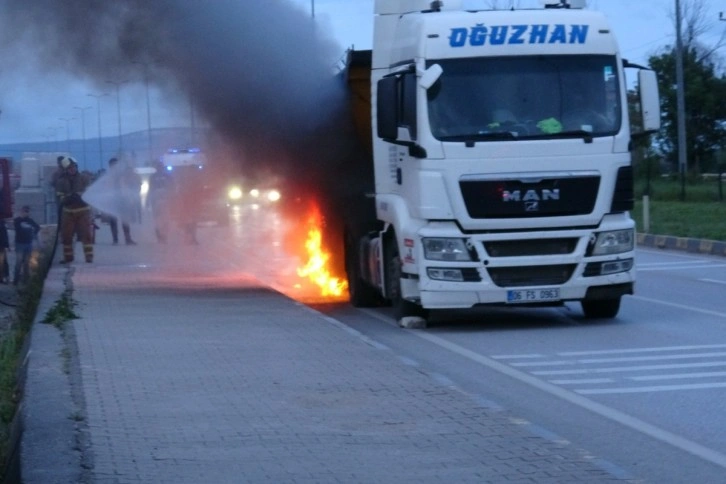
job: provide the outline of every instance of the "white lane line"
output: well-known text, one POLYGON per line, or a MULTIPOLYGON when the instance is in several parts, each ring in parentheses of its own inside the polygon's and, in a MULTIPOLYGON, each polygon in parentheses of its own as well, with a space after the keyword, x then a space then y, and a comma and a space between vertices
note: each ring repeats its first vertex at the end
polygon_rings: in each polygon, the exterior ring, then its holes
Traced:
POLYGON ((549 382, 554 384, 561 385, 591 384, 615 383, 615 380, 608 378, 594 378, 592 379, 569 379, 553 380, 549 380, 549 382))
POLYGON ((680 309, 723 318, 726 318, 726 313, 717 311, 713 311, 704 309, 697 307, 665 301, 641 296, 634 295, 629 297, 639 300, 653 303, 676 308, 680 309))
POLYGON ((646 267, 636 266, 636 270, 639 272, 663 271, 670 270, 678 270, 701 269, 706 269, 719 268, 726 267, 726 264, 709 264, 705 265, 695 264, 689 265, 676 266, 662 267, 646 267))
POLYGON ((638 263, 638 266, 643 267, 669 266, 672 265, 695 264, 709 264, 710 261, 699 259, 698 260, 686 261, 657 262, 642 263, 638 263))
MULTIPOLYGON (((405 330, 413 335, 469 360, 575 405, 665 443, 726 469, 726 455, 620 411, 606 406, 570 391, 537 378, 533 376, 434 335, 421 330, 405 330)), ((362 309, 365 313, 388 324, 396 323, 389 318, 370 310, 362 309)))
POLYGON ((638 376, 632 377, 627 377, 627 379, 634 381, 656 381, 660 380, 683 379, 695 379, 700 378, 721 377, 726 376, 726 371, 722 371, 718 372, 705 372, 683 373, 679 373, 659 375, 638 376))
POLYGON ((582 395, 624 394, 675 391, 703 389, 726 388, 726 382, 720 382, 718 383, 688 384, 678 385, 670 385, 635 387, 610 388, 594 389, 576 389, 572 391, 582 395))
POLYGON ((598 358, 580 359, 575 361, 582 364, 601 363, 634 362, 641 361, 649 361, 689 359, 704 358, 721 357, 726 356, 726 352, 713 352, 709 353, 698 353, 676 354, 665 355, 645 356, 619 357, 620 358, 598 358))
POLYGON ((511 366, 518 367, 560 366, 586 364, 616 363, 621 362, 655 361, 670 360, 692 359, 703 358, 722 357, 726 356, 726 352, 715 352, 713 353, 701 353, 677 354, 650 356, 639 356, 612 358, 595 358, 585 359, 532 362, 511 363, 511 366))
POLYGON ((726 344, 712 344, 708 345, 690 345, 676 346, 654 347, 647 347, 624 349, 598 350, 588 351, 559 352, 555 355, 566 357, 571 356, 593 356, 597 355, 638 353, 645 352, 678 351, 684 351, 706 349, 711 349, 726 348, 726 344))
POLYGON ((567 375, 590 374, 594 374, 641 371, 664 370, 674 369, 697 368, 720 367, 726 367, 726 361, 722 362, 712 362, 681 364, 642 365, 620 367, 596 368, 569 370, 548 370, 532 371, 532 375, 545 376, 567 375))
POLYGON ((698 281, 713 283, 722 285, 726 285, 726 281, 722 280, 711 279, 707 278, 702 278, 697 280, 700 280, 698 281))
POLYGON ((515 354, 513 355, 492 355, 491 357, 495 359, 529 359, 542 358, 546 356, 542 354, 515 354))

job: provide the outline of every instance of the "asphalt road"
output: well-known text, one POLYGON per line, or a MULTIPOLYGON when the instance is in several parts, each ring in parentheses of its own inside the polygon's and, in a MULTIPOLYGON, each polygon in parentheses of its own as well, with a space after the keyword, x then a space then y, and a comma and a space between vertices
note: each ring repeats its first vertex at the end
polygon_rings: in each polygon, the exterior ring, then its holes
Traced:
MULTIPOLYGON (((642 248, 637 251, 638 276, 635 295, 625 297, 618 318, 612 321, 584 320, 578 303, 550 309, 514 309, 504 308, 451 312, 435 312, 427 330, 403 330, 397 327, 389 309, 356 309, 346 304, 312 304, 314 308, 394 351, 401 360, 470 395, 514 413, 555 440, 567 441, 586 449, 612 466, 613 473, 628 479, 644 479, 650 482, 722 482, 726 466, 726 421, 722 405, 726 392, 726 261, 724 257, 642 248)), ((281 253, 274 264, 259 264, 255 269, 261 279, 289 293, 290 281, 280 275, 289 261, 281 253)), ((254 230, 248 230, 236 243, 241 247, 252 243, 254 230)))
POLYGON ((407 361, 446 380, 466 393, 490 401, 541 427, 542 431, 562 440, 572 442, 612 464, 620 476, 652 482, 722 482, 726 464, 726 422, 722 405, 726 390, 726 258, 644 249, 638 250, 638 279, 635 296, 625 298, 618 318, 613 321, 585 321, 578 304, 554 309, 488 309, 438 314, 426 330, 400 330, 387 309, 358 311, 346 305, 316 307, 321 311, 389 347, 407 361))
MULTIPOLYGON (((192 312, 219 311, 221 302, 214 298, 215 274, 250 274, 257 280, 307 303, 326 317, 332 331, 347 329, 390 359, 416 369, 416 375, 425 375, 464 400, 480 402, 482 408, 502 410, 512 421, 550 442, 576 451, 615 478, 637 482, 670 483, 694 482, 721 483, 726 469, 726 426, 721 403, 726 393, 726 298, 721 297, 726 281, 726 258, 652 249, 638 249, 636 295, 625 298, 618 318, 609 322, 585 320, 578 304, 548 309, 497 308, 435 314, 426 330, 403 330, 396 325, 389 308, 356 309, 344 302, 322 304, 296 274, 301 261, 288 253, 291 225, 274 211, 244 210, 229 228, 200 229, 200 250, 171 244, 166 247, 155 245, 149 232, 135 232, 142 243, 132 248, 98 245, 100 259, 104 251, 130 251, 129 264, 118 266, 119 274, 129 272, 151 277, 155 266, 169 262, 175 273, 189 276, 195 296, 174 302, 179 320, 173 323, 175 338, 190 337, 178 329, 183 316, 189 329, 199 326, 192 312), (196 306, 207 297, 211 302, 207 309, 196 306), (151 260, 141 256, 144 251, 153 251, 151 260), (208 259, 195 258, 202 248, 208 259)), ((123 331, 133 348, 138 336, 113 320, 102 329, 89 313, 74 326, 79 334, 93 334, 114 349, 125 339, 106 333, 123 331)), ((138 317, 132 304, 115 309, 140 333, 167 326, 168 317, 159 317, 150 325, 148 317, 138 317)), ((82 269, 79 298, 92 292, 93 269, 82 269)), ((225 303, 233 303, 233 287, 224 287, 225 303)), ((81 359, 95 355, 81 344, 81 359)), ((146 293, 144 287, 134 287, 136 297, 146 293)), ((142 353, 152 365, 154 351, 142 353)), ((239 331, 225 319, 224 329, 239 331)), ((172 286, 159 294, 172 297, 172 286)), ((390 373, 402 373, 398 363, 390 373)), ((235 284, 237 279, 229 277, 225 284, 235 284)), ((148 341, 166 341, 158 335, 148 341)), ((110 283, 109 290, 124 290, 110 283)), ((241 345, 245 339, 229 338, 241 345)), ((168 280, 157 276, 154 283, 168 280)), ((101 351, 97 357, 111 358, 101 351)), ((232 305, 226 311, 237 314, 232 305)))

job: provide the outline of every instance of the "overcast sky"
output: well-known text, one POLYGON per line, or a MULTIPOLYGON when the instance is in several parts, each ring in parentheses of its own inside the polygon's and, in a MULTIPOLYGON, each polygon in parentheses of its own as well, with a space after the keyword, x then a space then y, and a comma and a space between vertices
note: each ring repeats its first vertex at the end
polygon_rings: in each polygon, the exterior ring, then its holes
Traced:
MULTIPOLYGON (((25 141, 50 141, 81 137, 81 118, 85 123, 85 134, 88 139, 98 134, 98 100, 90 95, 109 94, 100 98, 102 132, 106 136, 118 134, 118 111, 115 85, 101 82, 79 81, 73 73, 56 69, 47 71, 29 67, 29 51, 22 54, 2 52, 4 61, 0 76, 0 144, 25 141)), ((633 62, 646 63, 649 55, 668 44, 674 43, 673 15, 675 0, 590 0, 589 7, 606 13, 619 40, 623 57, 633 62)), ((372 15, 374 0, 314 0, 316 27, 335 44, 328 52, 338 52, 342 56, 346 48, 369 49, 372 42, 372 15)), ((127 73, 129 82, 120 88, 122 131, 127 132, 145 130, 147 126, 147 109, 144 84, 139 69, 127 73)), ((189 126, 190 107, 183 95, 176 97, 152 87, 150 107, 152 127, 189 126)), ((719 21, 719 11, 726 11, 726 0, 706 0, 710 30, 703 38, 708 42, 716 42, 726 27, 726 22, 719 21)), ((279 0, 302 15, 311 15, 313 2, 309 0, 279 0)), ((485 8, 494 0, 464 0, 467 8, 485 8)), ((285 32, 270 32, 267 42, 285 42, 285 32)), ((538 0, 513 0, 520 7, 538 6, 538 0)), ((512 4, 510 0, 497 0, 500 7, 512 4)), ((265 2, 258 2, 258 9, 265 9, 265 2)), ((726 46, 721 54, 726 58, 726 46)), ((690 0, 681 0, 684 5, 690 0)), ((202 72, 206 66, 200 65, 202 72)))

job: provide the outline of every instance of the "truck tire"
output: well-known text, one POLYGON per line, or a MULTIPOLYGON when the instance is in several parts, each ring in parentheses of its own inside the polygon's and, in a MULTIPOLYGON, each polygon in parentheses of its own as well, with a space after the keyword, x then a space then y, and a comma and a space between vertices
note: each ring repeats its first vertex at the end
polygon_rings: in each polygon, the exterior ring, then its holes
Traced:
POLYGON ((386 253, 386 286, 388 289, 388 295, 392 305, 395 319, 400 322, 403 318, 412 317, 417 317, 427 320, 430 312, 418 304, 405 300, 401 296, 401 289, 402 263, 396 241, 388 241, 386 253))
POLYGON ((352 306, 361 308, 378 306, 382 303, 382 299, 377 289, 371 286, 361 278, 356 241, 347 236, 345 244, 345 266, 348 284, 349 299, 352 306))
POLYGON ((619 311, 621 300, 620 296, 612 299, 592 300, 585 300, 581 301, 581 304, 585 317, 589 319, 608 319, 615 318, 619 311))

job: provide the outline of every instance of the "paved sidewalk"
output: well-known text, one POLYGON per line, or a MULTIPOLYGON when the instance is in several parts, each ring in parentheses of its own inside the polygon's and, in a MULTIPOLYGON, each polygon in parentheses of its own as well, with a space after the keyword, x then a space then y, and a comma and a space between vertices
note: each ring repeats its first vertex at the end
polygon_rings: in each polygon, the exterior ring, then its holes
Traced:
POLYGON ((139 246, 113 246, 101 235, 97 240, 95 263, 52 267, 37 320, 39 321, 65 290, 71 290, 79 319, 70 322, 65 332, 44 324, 34 324, 24 411, 25 430, 21 456, 23 480, 26 484, 105 483, 281 483, 294 482, 447 483, 452 482, 501 483, 623 482, 622 477, 609 473, 607 465, 570 444, 547 438, 547 433, 468 396, 403 363, 399 358, 332 320, 261 285, 254 278, 231 269, 222 256, 201 262, 204 247, 157 246, 148 232, 135 233, 139 246))

